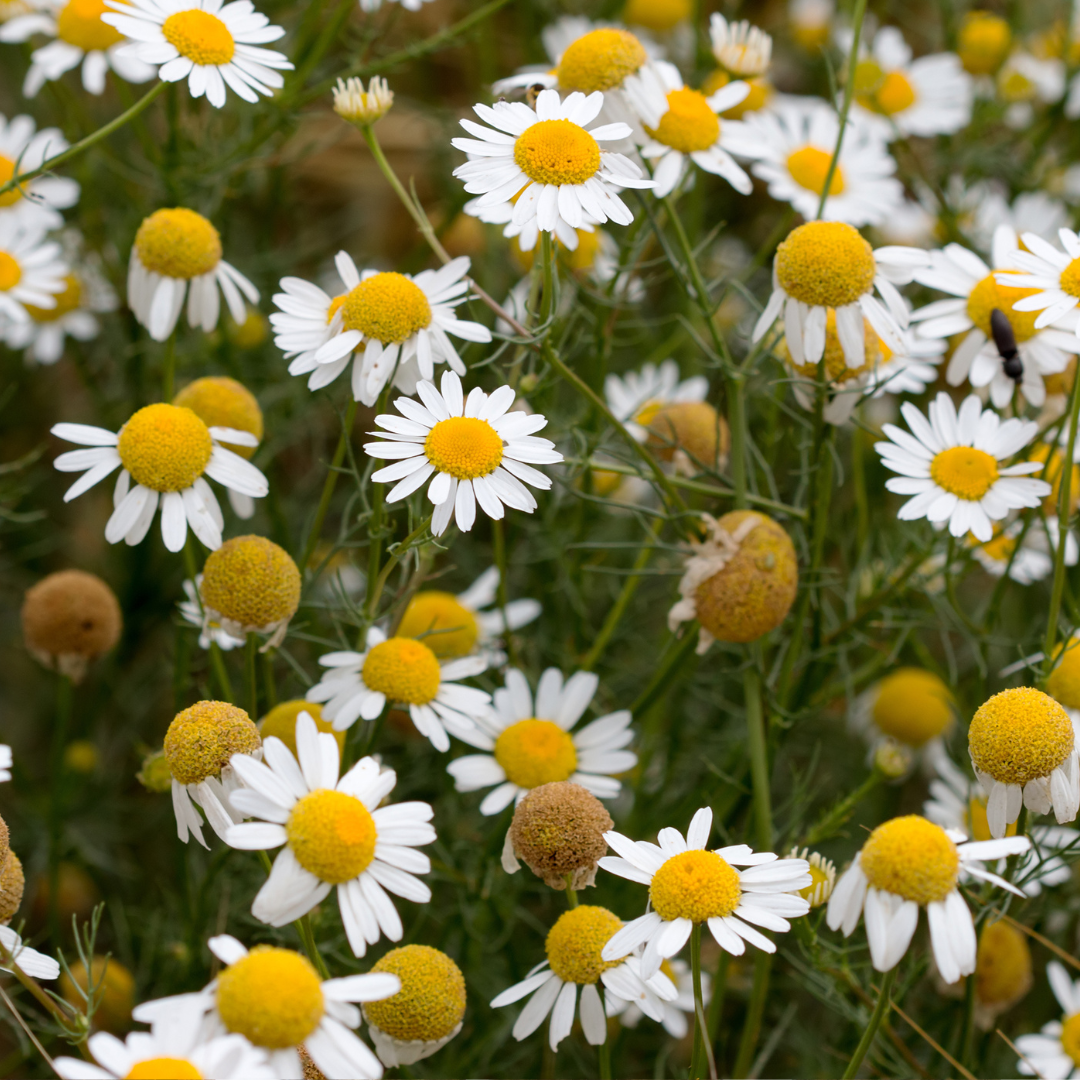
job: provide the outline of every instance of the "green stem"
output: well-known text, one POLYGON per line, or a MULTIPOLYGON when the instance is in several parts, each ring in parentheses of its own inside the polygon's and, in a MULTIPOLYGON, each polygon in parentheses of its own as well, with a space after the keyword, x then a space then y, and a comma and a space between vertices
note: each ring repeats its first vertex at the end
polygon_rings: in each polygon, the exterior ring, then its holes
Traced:
POLYGON ((976 987, 977 979, 975 975, 971 975, 966 978, 963 1019, 958 1049, 958 1056, 961 1063, 966 1066, 971 1062, 974 1039, 974 1013, 976 998, 976 987))
POLYGON ((176 332, 175 327, 165 343, 165 349, 163 361, 163 402, 171 404, 174 394, 174 389, 176 354, 176 332))
POLYGON ((773 837, 767 741, 762 703, 760 663, 760 652, 753 649, 751 661, 744 670, 743 681, 747 728, 747 740, 751 766, 757 850, 764 852, 771 850, 773 837))
POLYGON ((690 1080, 698 1080, 703 1074, 703 1058, 707 1057, 710 1077, 715 1080, 717 1075, 704 1009, 701 970, 701 946, 702 924, 695 922, 691 931, 690 944, 693 989, 695 1010, 691 1065, 689 1074, 690 1080))
POLYGON ((611 1080, 612 1074, 610 1041, 606 1036, 605 1039, 597 1048, 598 1056, 598 1067, 600 1080, 611 1080))
POLYGON ((540 319, 542 324, 547 324, 555 311, 555 285, 554 246, 551 232, 543 231, 541 235, 541 251, 542 285, 540 319))
POLYGON ((567 898, 568 906, 571 910, 578 906, 577 892, 572 886, 572 875, 568 873, 563 876, 566 884, 565 890, 567 898))
POLYGON ((310 912, 301 917, 295 924, 309 958, 319 973, 320 977, 325 980, 330 978, 329 972, 318 948, 310 918, 310 912))
POLYGON ((274 668, 274 650, 270 649, 263 654, 264 683, 267 702, 267 712, 278 705, 278 700, 274 668))
POLYGON ((772 960, 771 954, 760 952, 756 954, 752 988, 736 1061, 732 1076, 738 1078, 746 1077, 752 1065, 759 1036, 767 996, 772 960))
POLYGON ((232 687, 224 662, 221 649, 216 640, 211 637, 210 648, 211 665, 215 674, 225 701, 232 703, 234 699, 232 687))
POLYGON ((369 623, 373 620, 378 603, 390 573, 397 564, 411 549, 415 541, 420 538, 430 526, 432 515, 430 515, 403 540, 397 545, 397 549, 390 557, 378 576, 367 601, 367 618, 369 623))
POLYGON ((64 753, 70 728, 73 708, 73 684, 67 675, 62 674, 57 676, 56 714, 54 719, 50 760, 49 845, 49 857, 48 926, 50 939, 56 947, 60 944, 59 901, 59 869, 64 816, 64 798, 66 787, 63 778, 64 753))
POLYGON ((250 718, 254 721, 259 717, 258 706, 257 650, 258 642, 255 634, 248 633, 246 647, 246 672, 249 707, 248 711, 250 718))
POLYGON ((492 520, 494 556, 498 572, 497 601, 503 624, 503 637, 511 667, 517 667, 516 647, 512 638, 507 618, 508 597, 506 544, 504 520, 492 520))
POLYGON ((350 400, 346 412, 341 434, 331 462, 317 509, 303 554, 299 562, 300 573, 304 574, 317 546, 325 519, 330 505, 353 426, 357 409, 357 401, 350 400))
POLYGON ((883 975, 878 999, 869 1022, 843 1075, 842 1080, 852 1080, 856 1076, 881 1024, 889 1010, 891 992, 896 976, 896 967, 883 975))
POLYGON ((721 949, 714 975, 707 1015, 706 1029, 708 1042, 710 1047, 714 1046, 716 1042, 720 1019, 722 1014, 727 981, 727 975, 731 957, 726 950, 721 949))

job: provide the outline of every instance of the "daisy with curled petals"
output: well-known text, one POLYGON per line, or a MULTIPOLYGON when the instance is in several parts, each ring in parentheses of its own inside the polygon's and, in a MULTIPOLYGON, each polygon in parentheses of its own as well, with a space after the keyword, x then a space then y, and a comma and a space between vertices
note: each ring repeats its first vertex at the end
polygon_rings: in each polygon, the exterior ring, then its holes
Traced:
POLYGON ((630 710, 622 710, 600 717, 572 734, 571 730, 585 712, 598 688, 599 678, 591 672, 577 672, 564 682, 558 668, 548 668, 541 677, 534 702, 527 680, 519 670, 509 669, 504 687, 494 691, 494 711, 477 717, 476 728, 457 737, 487 753, 458 758, 447 766, 459 792, 494 787, 479 806, 483 815, 496 815, 513 801, 520 801, 530 790, 544 784, 569 780, 582 786, 600 798, 616 798, 622 786, 615 776, 636 767, 638 755, 624 748, 632 739, 630 710))
MULTIPOLYGON (((75 180, 46 174, 27 181, 19 187, 0 195, 0 220, 15 218, 29 226, 40 226, 42 230, 59 228, 64 222, 59 211, 71 207, 79 200, 80 186, 75 180)), ((36 122, 28 115, 15 116, 9 121, 0 113, 0 186, 15 178, 17 169, 20 174, 37 169, 47 158, 51 158, 68 149, 68 143, 58 128, 48 128, 36 132, 36 122)))
POLYGON ((961 870, 970 876, 995 884, 1023 897, 1019 889, 982 867, 981 862, 1024 853, 1031 844, 1025 836, 970 842, 962 831, 946 830, 919 815, 910 815, 889 820, 875 829, 849 867, 838 879, 827 909, 827 925, 849 937, 864 914, 872 964, 878 972, 890 972, 905 955, 916 929, 920 907, 926 908, 935 963, 945 982, 953 983, 975 971, 977 943, 972 915, 958 888, 961 870))
POLYGON ((23 944, 20 935, 8 926, 0 925, 0 946, 4 953, 0 957, 0 970, 11 971, 13 964, 26 974, 36 979, 58 979, 60 972, 60 966, 56 960, 23 944))
POLYGON ((1023 1056, 1017 1063, 1017 1073, 1026 1076, 1035 1075, 1046 1080, 1069 1080, 1080 1076, 1080 979, 1074 982, 1063 965, 1052 960, 1047 966, 1047 978, 1054 995, 1062 1009, 1063 1017, 1061 1021, 1052 1021, 1044 1025, 1039 1033, 1026 1034, 1016 1037, 1016 1048, 1023 1056))
POLYGON ((168 550, 176 552, 184 547, 188 525, 205 546, 215 551, 222 543, 223 516, 207 477, 240 494, 259 499, 269 493, 266 478, 255 466, 222 445, 257 446, 258 440, 248 432, 220 427, 208 427, 191 409, 158 402, 140 409, 116 433, 84 424, 59 423, 50 430, 56 437, 90 448, 61 454, 54 463, 59 471, 85 474, 65 492, 65 501, 70 501, 121 468, 113 494, 114 511, 106 525, 105 538, 114 545, 123 539, 130 547, 144 540, 160 502, 162 513, 162 537, 168 550))
POLYGON ((435 841, 431 806, 417 801, 379 807, 396 785, 396 772, 383 769, 373 757, 365 757, 340 778, 340 750, 333 734, 319 732, 311 715, 301 711, 296 722, 296 757, 278 737, 270 736, 263 742, 263 762, 239 754, 231 762, 244 786, 229 796, 234 811, 263 820, 234 825, 226 832, 226 842, 234 848, 259 851, 282 846, 268 878, 253 901, 252 914, 263 922, 280 928, 302 917, 336 888, 341 917, 352 951, 359 957, 384 934, 392 941, 400 940, 404 929, 387 891, 419 904, 431 900, 430 889, 413 875, 431 872, 429 857, 412 849, 435 841))
POLYGON ((1080 301, 1080 236, 1072 230, 1062 227, 1058 233, 1064 253, 1034 233, 1028 232, 1022 235, 1023 247, 1013 252, 1012 263, 1022 273, 996 273, 995 277, 998 285, 1034 291, 1014 301, 1013 310, 1017 312, 1038 312, 1033 325, 1037 331, 1067 318, 1074 323, 1075 332, 1080 338, 1080 320, 1074 312, 1080 301))
POLYGON ((668 359, 657 366, 647 362, 639 371, 629 372, 622 376, 610 374, 605 377, 604 391, 607 403, 616 419, 620 421, 638 442, 645 442, 649 436, 648 427, 659 411, 669 404, 704 401, 708 392, 708 380, 703 376, 695 376, 682 381, 676 360, 668 359))
POLYGON ((340 651, 323 655, 318 662, 330 671, 306 693, 307 700, 323 704, 323 718, 332 722, 336 731, 346 730, 359 719, 373 720, 380 716, 388 703, 406 704, 415 728, 439 751, 449 750, 448 730, 456 735, 473 730, 477 716, 487 711, 491 698, 485 691, 459 685, 458 681, 480 674, 488 667, 484 656, 465 656, 442 663, 426 642, 399 635, 388 639, 383 631, 374 626, 367 632, 365 652, 340 651))
POLYGON ((413 276, 395 272, 359 271, 351 257, 342 250, 334 259, 343 290, 332 298, 317 286, 297 278, 284 278, 274 301, 280 310, 270 316, 277 346, 291 359, 290 375, 309 374, 308 389, 315 390, 330 384, 346 369, 354 353, 352 383, 353 399, 372 406, 389 380, 407 394, 414 394, 418 379, 434 379, 434 364, 446 363, 460 376, 467 371, 448 335, 484 344, 491 341, 490 331, 480 323, 458 319, 453 309, 468 298, 470 259, 459 256, 438 270, 427 270, 413 276))
POLYGON ((616 193, 619 188, 653 188, 654 181, 642 177, 640 168, 624 155, 601 148, 600 143, 628 138, 632 130, 626 123, 609 123, 587 131, 604 106, 604 95, 600 90, 587 96, 577 91, 561 102, 558 91, 548 89, 538 94, 535 111, 523 102, 496 102, 494 106, 474 105, 474 111, 490 128, 466 119, 460 123, 475 139, 454 138, 451 144, 468 155, 469 161, 454 170, 454 175, 465 181, 465 191, 482 196, 476 203, 479 208, 500 204, 517 195, 510 223, 521 226, 535 219, 538 230, 553 233, 560 219, 572 228, 608 220, 628 226, 634 215, 616 193))
POLYGON ((284 28, 270 25, 266 16, 256 12, 250 0, 235 0, 222 6, 222 0, 129 0, 105 0, 112 11, 101 18, 132 41, 117 51, 123 56, 158 66, 158 76, 164 82, 188 81, 189 92, 194 99, 205 95, 212 107, 221 108, 226 101, 226 86, 248 103, 257 103, 259 94, 270 96, 285 83, 279 71, 293 69, 293 64, 281 53, 260 47, 284 36, 284 28))
POLYGON ((395 974, 379 972, 322 980, 305 956, 293 950, 262 944, 249 950, 231 935, 219 935, 208 940, 209 951, 224 965, 217 977, 201 991, 146 1002, 137 1006, 132 1015, 138 1022, 181 1026, 196 1021, 203 1039, 237 1034, 266 1055, 272 1076, 285 1080, 303 1080, 305 1069, 298 1050, 302 1047, 328 1080, 381 1080, 383 1069, 376 1056, 353 1032, 363 1020, 358 1004, 383 1000, 399 992, 402 984, 395 974))
POLYGON ((791 927, 788 919, 807 914, 810 902, 795 892, 813 884, 806 859, 779 859, 775 853, 754 853, 748 845, 733 845, 710 851, 705 848, 712 828, 712 809, 703 807, 694 815, 685 838, 674 828, 661 829, 657 845, 641 841, 635 842, 614 830, 603 835, 618 855, 601 857, 598 865, 611 873, 649 886, 650 911, 627 924, 605 946, 601 956, 608 961, 645 944, 641 960, 642 974, 646 979, 658 971, 663 960, 672 958, 685 944, 695 924, 706 923, 718 945, 733 956, 743 955, 747 942, 768 953, 776 952, 776 945, 755 927, 786 933, 791 927))
POLYGON ((60 244, 45 239, 46 226, 40 221, 24 220, 0 211, 0 322, 9 320, 18 324, 31 321, 27 306, 48 310, 56 307, 58 294, 63 294, 68 267, 60 258, 60 244))
POLYGON ((912 403, 906 401, 900 409, 911 430, 910 434, 889 423, 881 429, 890 441, 874 444, 886 467, 899 475, 886 481, 886 490, 913 497, 898 510, 899 520, 916 520, 925 516, 931 523, 948 522, 951 535, 960 538, 970 531, 976 539, 984 543, 994 536, 991 522, 1005 519, 1012 510, 1036 506, 1052 491, 1050 484, 1027 475, 1043 471, 1042 461, 1024 461, 1008 466, 1001 465, 1033 440, 1038 430, 1038 423, 1014 418, 1004 421, 992 410, 983 410, 980 400, 972 395, 963 402, 958 413, 950 396, 942 391, 929 406, 929 420, 912 403))
POLYGON ((463 533, 474 525, 477 504, 492 520, 502 520, 506 506, 530 513, 538 506, 525 484, 544 490, 550 489, 552 481, 531 465, 559 463, 564 459, 551 441, 533 436, 548 423, 544 415, 511 411, 516 393, 507 385, 488 394, 475 387, 465 399, 458 374, 447 370, 441 378, 441 394, 430 381, 421 381, 415 389, 422 402, 400 397, 393 403, 402 415, 379 414, 375 421, 385 430, 371 433, 389 441, 364 444, 368 456, 395 462, 371 474, 376 483, 397 482, 386 497, 389 504, 407 497, 432 478, 426 494, 435 507, 431 524, 432 534, 442 536, 453 519, 463 533))

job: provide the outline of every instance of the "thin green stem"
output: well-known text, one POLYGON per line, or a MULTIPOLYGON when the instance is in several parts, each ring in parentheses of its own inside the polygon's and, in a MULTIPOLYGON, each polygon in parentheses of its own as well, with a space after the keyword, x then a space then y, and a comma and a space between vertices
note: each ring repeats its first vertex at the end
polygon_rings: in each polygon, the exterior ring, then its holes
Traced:
POLYGON ((329 972, 317 945, 310 919, 310 912, 301 917, 295 924, 309 958, 323 980, 331 978, 329 972))
POLYGON ((605 1039, 597 1048, 598 1056, 598 1068, 600 1080, 611 1080, 612 1074, 610 1039, 606 1036, 605 1039))
POLYGON ((231 683, 225 666, 221 649, 216 640, 211 636, 210 650, 211 665, 218 682, 225 701, 232 703, 234 699, 231 683))
POLYGON ((381 570, 369 595, 367 603, 367 618, 369 623, 373 620, 378 603, 390 573, 397 564, 412 548, 415 541, 420 538, 429 527, 432 519, 431 514, 403 540, 397 546, 397 550, 391 555, 386 564, 381 570))
POLYGON ((268 649, 263 655, 264 684, 267 703, 267 712, 278 705, 278 699, 274 667, 274 649, 268 649))
POLYGON ((691 1065, 689 1074, 690 1080, 698 1080, 704 1073, 703 1059, 707 1059, 710 1080, 716 1080, 717 1075, 704 1008, 701 968, 701 946, 702 924, 695 922, 691 931, 690 944, 693 989, 695 1010, 691 1065))
POLYGON ((896 976, 896 967, 883 975, 878 998, 868 1024, 844 1073, 842 1080, 852 1080, 857 1074, 889 1009, 891 992, 896 976))
POLYGON ((498 571, 497 602, 501 617, 503 638, 511 667, 517 667, 516 646, 512 638, 507 616, 508 598, 507 573, 508 575, 506 541, 504 520, 492 520, 493 547, 496 565, 498 571))
POLYGON ((756 649, 751 652, 751 662, 745 667, 743 677, 747 732, 747 739, 751 768, 756 839, 758 850, 765 852, 771 850, 773 833, 767 741, 762 702, 760 652, 756 649))
POLYGON ((970 976, 966 978, 964 1002, 963 1019, 958 1048, 958 1055, 960 1062, 966 1066, 971 1063, 974 1040, 974 1014, 976 999, 976 988, 977 980, 975 976, 970 976))
POLYGON ((357 409, 357 401, 350 399, 337 446, 334 453, 304 551, 299 563, 301 574, 305 572, 318 544, 322 529, 332 498, 353 426, 357 409))
POLYGON ((73 708, 73 683, 65 673, 57 677, 56 709, 53 726, 50 762, 49 824, 48 899, 48 928, 51 941, 58 947, 60 941, 59 902, 59 873, 65 805, 66 785, 63 778, 64 753, 70 728, 73 708))
POLYGON ((258 641, 256 635, 248 632, 246 646, 246 673, 248 700, 248 713, 252 720, 256 720, 259 716, 258 705, 258 692, 257 659, 258 641))
POLYGON ((568 873, 564 875, 566 896, 569 909, 575 909, 578 905, 577 892, 572 886, 573 876, 568 873))
POLYGON ((710 1048, 716 1044, 720 1020, 722 1014, 727 982, 727 975, 731 957, 726 950, 721 949, 714 974, 706 1020, 707 1037, 710 1048))
POLYGON ((163 362, 163 402, 171 404, 174 394, 174 389, 176 358, 176 331, 175 328, 166 341, 163 362))
POLYGON ((551 232, 545 231, 540 233, 541 243, 542 285, 540 319, 542 324, 547 324, 555 311, 555 281, 554 246, 551 232))
POLYGON ((760 1032, 768 990, 772 959, 770 954, 758 951, 756 955, 752 988, 736 1061, 732 1076, 736 1078, 746 1077, 751 1069, 760 1032))

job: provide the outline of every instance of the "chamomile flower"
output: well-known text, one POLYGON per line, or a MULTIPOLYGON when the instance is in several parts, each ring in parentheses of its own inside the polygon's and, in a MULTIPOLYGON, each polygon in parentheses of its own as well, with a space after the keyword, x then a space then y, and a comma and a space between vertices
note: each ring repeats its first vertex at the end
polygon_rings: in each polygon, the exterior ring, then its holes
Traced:
MULTIPOLYGON (((103 0, 39 0, 34 11, 8 21, 0 31, 0 42, 24 42, 36 34, 45 34, 54 40, 34 50, 23 85, 23 95, 28 98, 34 97, 46 82, 58 80, 66 72, 81 66, 82 87, 90 94, 99 95, 105 91, 106 73, 110 69, 127 82, 141 83, 153 78, 154 68, 143 61, 123 54, 124 36, 115 28, 102 21, 101 16, 110 11, 103 0)), ((58 151, 52 148, 50 156, 58 151)))
POLYGON ((730 22, 717 12, 710 19, 710 44, 717 62, 727 71, 735 76, 756 77, 767 71, 771 61, 772 39, 768 34, 746 21, 730 22))
POLYGON ((616 192, 621 188, 652 188, 655 181, 642 177, 640 168, 624 155, 600 147, 601 142, 625 139, 632 133, 628 124, 617 122, 587 130, 604 106, 604 93, 572 93, 561 102, 557 90, 544 90, 537 96, 535 110, 521 102, 496 102, 494 106, 474 105, 474 111, 490 128, 466 119, 460 123, 475 139, 454 138, 451 143, 470 158, 453 173, 465 182, 465 191, 479 195, 478 207, 500 204, 518 194, 511 221, 519 226, 535 219, 539 231, 554 232, 560 219, 573 229, 585 222, 631 224, 634 216, 616 192))
POLYGON ((20 935, 6 925, 0 925, 0 947, 5 955, 0 956, 0 970, 11 971, 13 963, 25 974, 37 979, 58 979, 60 972, 60 966, 56 960, 23 944, 20 935))
POLYGON ((869 743, 871 758, 882 741, 891 740, 915 751, 920 751, 932 760, 943 754, 943 741, 954 723, 956 706, 954 696, 942 679, 932 671, 913 667, 899 667, 857 697, 849 712, 848 727, 869 743))
POLYGON ((608 961, 645 944, 640 966, 645 979, 657 972, 663 959, 670 959, 684 946, 695 924, 706 923, 718 946, 735 956, 743 955, 747 943, 772 954, 777 946, 754 926, 785 933, 791 928, 788 919, 808 913, 810 902, 796 892, 813 884, 805 859, 779 859, 775 853, 755 853, 745 844, 706 850, 713 817, 711 808, 702 808, 695 814, 685 837, 672 827, 659 831, 659 846, 642 841, 635 842, 615 831, 604 836, 618 856, 600 859, 600 866, 611 873, 649 886, 650 911, 627 924, 605 946, 600 956, 608 961))
POLYGON ((199 629, 199 647, 205 650, 210 648, 212 642, 225 652, 245 644, 246 638, 242 636, 235 636, 226 631, 221 620, 208 619, 199 592, 203 576, 199 573, 194 580, 185 579, 182 586, 186 599, 177 603, 177 610, 184 622, 199 629))
MULTIPOLYGON (((660 1022, 669 1035, 676 1039, 683 1039, 690 1029, 690 1019, 694 1016, 695 1008, 692 974, 689 964, 680 959, 661 961, 660 974, 666 976, 676 988, 677 996, 671 1000, 662 1000, 660 1022)), ((636 1028, 644 1014, 638 1005, 610 994, 604 1001, 608 1017, 617 1016, 623 1027, 636 1028)), ((707 1008, 711 997, 711 976, 706 972, 701 972, 703 1005, 707 1008)))
POLYGON ((162 537, 167 549, 175 552, 183 549, 189 525, 200 541, 211 550, 221 547, 223 522, 220 508, 206 477, 249 497, 260 498, 268 494, 267 480, 258 469, 221 444, 257 445, 250 433, 207 425, 190 409, 158 402, 138 410, 117 433, 84 424, 60 423, 50 429, 56 437, 91 448, 61 454, 53 464, 61 472, 84 472, 65 494, 65 501, 70 501, 121 468, 113 493, 114 511, 106 525, 105 536, 109 543, 124 541, 132 546, 144 540, 160 502, 162 513, 162 537))
POLYGON ((648 426, 666 405, 683 402, 701 402, 707 397, 709 380, 703 376, 695 376, 682 381, 677 361, 669 358, 657 366, 648 362, 638 371, 629 372, 622 376, 611 374, 606 376, 604 386, 606 401, 616 419, 620 421, 638 442, 645 442, 649 436, 648 426))
POLYGON ((622 787, 614 776, 634 768, 638 755, 624 748, 632 741, 631 713, 624 709, 602 716, 575 732, 570 732, 588 707, 597 690, 599 678, 591 672, 577 672, 565 681, 558 668, 548 668, 540 679, 534 699, 524 675, 514 668, 507 672, 505 686, 494 692, 494 711, 477 717, 476 728, 457 737, 487 753, 459 758, 447 765, 459 792, 494 787, 480 804, 480 813, 493 816, 532 789, 548 783, 570 780, 602 798, 615 798, 622 787))
POLYGON ((806 50, 816 52, 823 46, 828 43, 835 13, 835 0, 789 0, 787 14, 793 36, 800 46, 806 50))
POLYGON ((365 653, 342 651, 323 655, 318 662, 330 670, 307 693, 307 700, 323 704, 323 715, 338 731, 347 729, 359 719, 375 720, 389 703, 406 704, 414 726, 440 751, 449 750, 448 730, 456 735, 474 729, 476 718, 489 709, 490 696, 486 692, 458 684, 460 680, 480 674, 487 668, 487 660, 481 656, 460 657, 441 664, 433 650, 421 640, 397 636, 388 639, 383 631, 374 626, 367 632, 365 653))
POLYGON ((1005 120, 1008 125, 1018 130, 1026 127, 1034 120, 1036 106, 1046 106, 1059 101, 1066 91, 1066 68, 1062 59, 1051 57, 1038 57, 1022 49, 1013 50, 997 74, 996 85, 998 96, 1006 105, 1005 120))
POLYGON ((341 250, 334 259, 343 291, 332 298, 319 287, 297 278, 284 278, 274 301, 280 311, 270 315, 277 346, 292 360, 288 372, 293 375, 309 374, 308 389, 315 390, 330 384, 347 368, 353 355, 352 386, 353 399, 372 406, 389 380, 406 394, 415 394, 417 379, 433 379, 435 364, 445 363, 462 376, 466 369, 448 335, 483 344, 491 341, 490 331, 480 323, 458 319, 453 309, 467 299, 470 259, 460 256, 438 270, 426 270, 414 276, 393 272, 359 271, 351 257, 341 250))
POLYGON ((1074 982, 1063 965, 1052 960, 1047 966, 1047 978, 1054 995, 1063 1011, 1063 1020, 1046 1023, 1039 1033, 1026 1034, 1016 1037, 1016 1048, 1023 1056, 1017 1063, 1017 1071, 1024 1076, 1036 1075, 1047 1080, 1066 1080, 1080 1076, 1080 979, 1074 982))
POLYGON ((1022 896, 1018 889, 982 867, 981 862, 1026 852, 1030 845, 1026 837, 969 842, 962 832, 948 832, 920 815, 910 815, 889 820, 875 829, 849 867, 838 880, 827 909, 827 926, 849 938, 864 913, 872 966, 879 972, 889 972, 905 955, 916 929, 920 907, 926 908, 935 963, 944 981, 951 984, 975 971, 977 944, 972 915, 957 887, 961 870, 973 877, 996 884, 1022 896))
POLYGON ((219 287, 235 323, 242 324, 248 316, 241 293, 253 303, 258 303, 259 292, 248 279, 222 258, 222 247, 219 232, 205 217, 187 208, 160 209, 143 220, 137 232, 130 257, 127 284, 128 302, 138 322, 146 328, 154 340, 165 341, 173 331, 187 295, 187 318, 190 325, 209 332, 217 326, 220 310, 219 287))
POLYGON ((796 845, 788 855, 789 859, 802 859, 807 861, 811 878, 811 884, 799 890, 799 894, 808 901, 812 910, 820 907, 827 903, 832 894, 836 880, 836 871, 834 863, 817 852, 804 848, 800 850, 796 845))
POLYGON ((1027 474, 1042 472, 1042 462, 1023 461, 1005 467, 1002 463, 1031 442, 1037 431, 1037 423, 1013 418, 1003 422, 996 413, 984 409, 976 396, 966 398, 958 413, 951 398, 942 391, 929 406, 929 420, 911 402, 905 402, 900 409, 911 430, 910 434, 888 423, 882 429, 889 441, 874 444, 888 469, 900 475, 886 481, 886 490, 913 497, 898 510, 899 520, 916 520, 925 516, 931 523, 948 522, 951 535, 961 537, 970 531, 978 541, 987 542, 993 537, 992 521, 1004 520, 1013 509, 1036 506, 1051 490, 1050 485, 1027 474))
POLYGON ((252 903, 252 915, 266 924, 282 927, 305 915, 336 887, 341 918, 354 955, 361 956, 384 935, 393 942, 401 939, 404 927, 387 891, 419 904, 431 900, 430 888, 413 875, 430 873, 429 857, 411 849, 435 842, 431 808, 427 803, 409 802, 379 807, 396 785, 396 772, 381 769, 376 759, 367 756, 340 777, 340 749, 333 734, 319 732, 311 715, 301 712, 296 721, 296 757, 277 737, 269 736, 263 744, 263 762, 239 755, 231 763, 244 788, 232 792, 230 799, 233 810, 262 820, 233 825, 224 836, 230 846, 247 851, 281 847, 269 876, 252 903))
POLYGON ((516 393, 507 385, 488 394, 475 387, 465 399, 458 374, 447 370, 441 378, 441 394, 430 381, 420 381, 415 389, 422 402, 400 397, 394 403, 401 415, 379 414, 375 422, 385 430, 370 433, 390 441, 366 443, 363 450, 372 458, 394 461, 371 475, 375 483, 397 482, 386 497, 388 504, 405 498, 432 478, 426 495, 435 508, 430 526, 433 534, 440 537, 454 519, 461 532, 468 532, 474 524, 477 504, 488 517, 501 521, 507 507, 531 513, 538 505, 525 485, 548 491, 553 481, 531 465, 559 463, 564 459, 551 441, 533 435, 548 424, 544 415, 511 410, 516 393))
POLYGON ((663 1002, 676 1000, 677 990, 668 977, 657 970, 645 976, 640 959, 621 950, 608 957, 609 947, 624 927, 620 919, 604 907, 581 905, 563 913, 549 932, 545 943, 547 959, 530 971, 525 979, 498 995, 490 1004, 496 1009, 531 996, 511 1030, 516 1040, 528 1038, 551 1013, 549 1044, 553 1052, 570 1033, 578 1010, 578 990, 580 986, 580 1019, 586 1039, 591 1045, 600 1045, 607 1039, 607 1021, 597 982, 602 983, 606 993, 637 1004, 643 1013, 660 1022, 663 1017, 663 1002))
MULTIPOLYGON (((1007 571, 1010 579, 1022 585, 1029 585, 1046 578, 1054 568, 1054 554, 1060 540, 1060 528, 1057 516, 1035 519, 1025 528, 1024 520, 1018 519, 1001 528, 995 526, 994 535, 988 542, 975 544, 971 550, 972 554, 986 572, 995 577, 1002 577, 1007 571)), ((1065 536, 1065 565, 1074 567, 1080 559, 1080 546, 1073 531, 1069 529, 1065 536)))
MULTIPOLYGON (((75 180, 45 173, 0 196, 0 218, 10 229, 10 219, 15 219, 29 228, 54 229, 62 226, 63 218, 59 211, 75 205, 81 189, 75 180)), ((20 175, 38 168, 46 161, 68 149, 68 143, 58 128, 49 128, 36 131, 35 121, 28 115, 16 116, 8 120, 0 113, 0 186, 16 178, 16 168, 20 175)), ((5 249, 0 241, 0 251, 5 249)))
POLYGON ((1058 233, 1064 253, 1034 233, 1024 233, 1022 237, 1023 246, 1014 251, 1012 258, 1013 266, 1022 273, 996 273, 997 284, 1013 289, 1032 290, 1013 302, 1013 312, 1038 312, 1033 324, 1035 330, 1041 330, 1066 318, 1075 323, 1075 331, 1080 338, 1080 320, 1074 312, 1080 302, 1080 235, 1062 226, 1058 233))
POLYGON ((166 82, 188 81, 188 89, 193 99, 205 95, 212 107, 221 108, 226 101, 226 86, 248 103, 257 103, 260 94, 270 96, 285 83, 279 71, 293 69, 293 64, 281 53, 260 47, 284 36, 284 29, 273 25, 248 2, 232 2, 222 6, 220 0, 199 0, 164 3, 153 0, 105 0, 112 11, 101 19, 133 42, 122 47, 122 56, 158 66, 157 77, 166 82))
POLYGON ((30 321, 29 305, 46 311, 56 306, 56 296, 64 291, 68 267, 60 257, 60 244, 45 239, 45 225, 41 222, 0 211, 0 320, 22 323, 30 321))

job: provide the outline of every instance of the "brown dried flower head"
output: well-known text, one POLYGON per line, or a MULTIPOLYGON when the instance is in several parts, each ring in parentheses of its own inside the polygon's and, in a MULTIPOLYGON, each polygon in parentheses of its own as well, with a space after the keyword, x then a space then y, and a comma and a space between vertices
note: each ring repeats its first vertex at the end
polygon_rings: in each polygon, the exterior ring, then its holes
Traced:
POLYGON ((0 870, 0 923, 8 926, 21 905, 25 889, 25 876, 21 861, 14 851, 9 850, 0 870))

